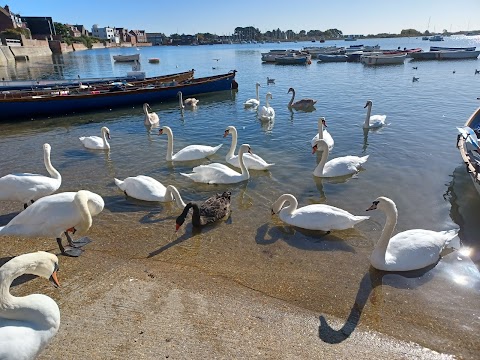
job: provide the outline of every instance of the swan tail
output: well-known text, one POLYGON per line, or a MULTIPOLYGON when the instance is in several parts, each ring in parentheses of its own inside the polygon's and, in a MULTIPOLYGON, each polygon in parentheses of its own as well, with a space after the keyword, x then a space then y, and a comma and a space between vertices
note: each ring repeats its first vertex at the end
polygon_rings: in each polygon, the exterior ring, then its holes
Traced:
POLYGON ((123 191, 125 191, 126 187, 125 182, 120 180, 116 178, 114 178, 114 181, 117 186, 123 191))
POLYGON ((361 222, 370 218, 370 216, 356 216, 355 223, 357 223, 361 222))
POLYGON ((224 144, 221 144, 215 147, 214 148, 214 152, 218 151, 223 145, 224 144))
POLYGON ((6 226, 1 226, 0 229, 0 235, 4 235, 2 233, 5 227, 6 226))
POLYGON ((366 155, 366 156, 361 157, 361 164, 365 163, 368 159, 370 155, 366 155))
POLYGON ((82 219, 81 223, 75 226, 76 230, 78 230, 81 235, 85 234, 89 229, 92 225, 92 217, 88 206, 88 202, 89 198, 88 195, 89 191, 81 190, 77 192, 74 198, 74 201, 77 207, 80 212, 82 219))
POLYGON ((79 137, 80 142, 81 141, 84 141, 85 137, 79 137))

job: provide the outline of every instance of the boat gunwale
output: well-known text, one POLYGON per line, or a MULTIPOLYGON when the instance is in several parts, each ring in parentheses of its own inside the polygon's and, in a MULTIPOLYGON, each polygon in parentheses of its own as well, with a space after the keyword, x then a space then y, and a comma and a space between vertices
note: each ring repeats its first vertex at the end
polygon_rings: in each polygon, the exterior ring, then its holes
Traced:
MULTIPOLYGON (((473 181, 476 181, 480 185, 480 172, 478 173, 469 156, 466 150, 465 143, 465 138, 461 134, 457 134, 457 147, 459 150, 462 158, 464 162, 467 166, 467 170, 469 174, 473 181)), ((468 119, 464 125, 471 128, 471 124, 473 120, 480 116, 480 108, 479 106, 468 119)))

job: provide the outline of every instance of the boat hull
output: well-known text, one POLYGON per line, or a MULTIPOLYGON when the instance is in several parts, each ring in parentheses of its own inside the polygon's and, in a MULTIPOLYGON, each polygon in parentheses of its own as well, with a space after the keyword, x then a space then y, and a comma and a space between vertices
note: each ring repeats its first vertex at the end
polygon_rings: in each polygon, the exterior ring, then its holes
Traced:
POLYGON ((447 60, 470 59, 477 59, 480 53, 480 51, 428 51, 430 52, 425 52, 411 53, 410 55, 413 59, 418 60, 447 60))
POLYGON ((140 55, 138 54, 135 54, 131 55, 114 55, 113 57, 114 61, 119 62, 128 62, 139 61, 140 57, 140 55))
POLYGON ((14 121, 18 119, 29 119, 49 115, 62 115, 101 109, 108 109, 133 105, 141 105, 146 102, 151 103, 176 100, 178 91, 182 91, 184 97, 205 93, 228 90, 231 90, 234 80, 235 72, 206 78, 201 78, 190 80, 183 83, 173 84, 169 86, 150 86, 143 88, 129 89, 111 92, 98 93, 94 91, 86 94, 63 95, 49 96, 23 96, 19 98, 10 99, 0 98, 0 112, 2 121, 14 121))
POLYGON ((316 58, 321 62, 346 62, 348 58, 348 56, 346 55, 335 55, 321 54, 317 54, 317 56, 316 58))
MULTIPOLYGON (((478 194, 480 195, 480 175, 477 171, 478 167, 475 166, 475 160, 471 159, 469 153, 468 155, 467 143, 462 135, 458 135, 457 142, 457 148, 459 149, 461 156, 463 160, 466 165, 468 173, 471 179, 478 194)), ((478 108, 470 117, 464 125, 474 129, 480 126, 480 108, 478 108)))
POLYGON ((404 55, 378 55, 362 56, 361 58, 361 62, 365 65, 373 66, 378 65, 394 65, 403 64, 406 58, 406 54, 402 54, 404 55))

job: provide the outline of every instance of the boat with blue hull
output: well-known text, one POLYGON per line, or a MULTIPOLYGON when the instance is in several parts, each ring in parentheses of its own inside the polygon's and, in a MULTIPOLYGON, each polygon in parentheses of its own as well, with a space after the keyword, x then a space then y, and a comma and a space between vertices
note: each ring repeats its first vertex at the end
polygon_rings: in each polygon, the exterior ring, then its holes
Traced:
POLYGON ((6 122, 52 115, 61 115, 133 105, 141 105, 146 102, 153 103, 176 100, 178 92, 181 91, 184 97, 212 92, 236 89, 238 85, 235 81, 235 69, 226 74, 187 80, 180 82, 174 81, 157 85, 150 84, 138 87, 118 86, 108 89, 71 93, 70 91, 38 92, 33 91, 5 94, 0 95, 0 120, 6 122))

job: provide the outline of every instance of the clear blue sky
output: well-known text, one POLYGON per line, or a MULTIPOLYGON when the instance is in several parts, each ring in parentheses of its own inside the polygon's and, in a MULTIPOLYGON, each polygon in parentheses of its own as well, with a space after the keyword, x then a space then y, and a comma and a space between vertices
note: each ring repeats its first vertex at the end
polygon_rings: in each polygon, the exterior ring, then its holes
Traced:
POLYGON ((430 19, 430 31, 441 32, 444 28, 450 31, 469 30, 480 30, 480 0, 402 0, 398 1, 384 0, 279 0, 275 1, 241 0, 178 0, 116 0, 112 1, 100 0, 60 0, 11 0, 8 4, 12 12, 25 16, 51 16, 55 22, 74 24, 84 24, 89 30, 94 23, 100 26, 123 27, 130 29, 143 29, 149 32, 162 32, 168 35, 173 33, 188 34, 207 32, 223 35, 230 35, 237 26, 254 26, 263 32, 275 29, 299 31, 304 30, 325 30, 329 28, 337 28, 345 34, 375 34, 383 32, 398 33, 403 29, 414 28, 422 32, 426 30, 430 19))

